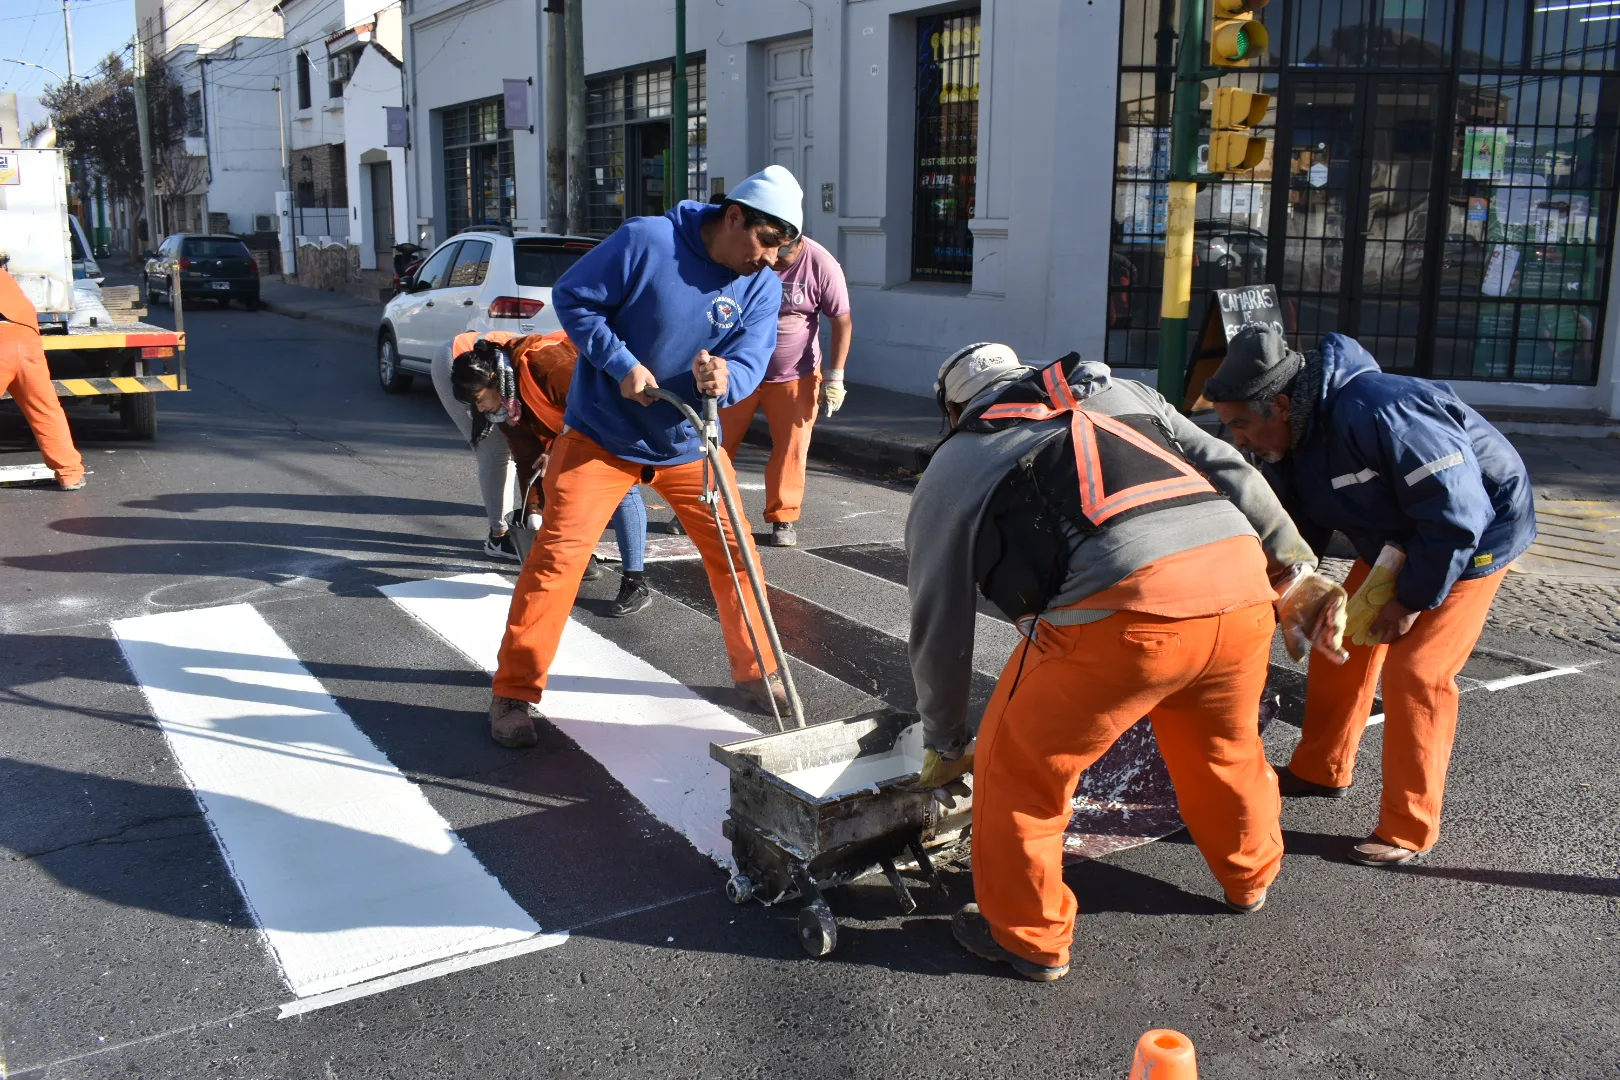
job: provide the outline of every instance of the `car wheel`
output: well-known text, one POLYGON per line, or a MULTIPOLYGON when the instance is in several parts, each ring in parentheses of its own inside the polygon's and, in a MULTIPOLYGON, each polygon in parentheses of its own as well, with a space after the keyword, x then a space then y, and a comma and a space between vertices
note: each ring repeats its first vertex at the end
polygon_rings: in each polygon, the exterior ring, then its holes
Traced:
POLYGON ((162 299, 161 291, 154 285, 149 277, 146 282, 147 290, 147 298, 148 306, 155 306, 161 303, 162 299))
POLYGON ((220 309, 228 309, 230 306, 230 297, 223 297, 217 299, 217 304, 220 309))
POLYGON ((247 297, 243 300, 243 306, 245 310, 252 311, 257 311, 261 306, 261 301, 259 295, 255 294, 247 297))
POLYGON ((397 346, 392 332, 386 330, 379 336, 377 356, 379 382, 385 392, 393 394, 405 393, 411 389, 413 381, 412 376, 400 370, 397 346))

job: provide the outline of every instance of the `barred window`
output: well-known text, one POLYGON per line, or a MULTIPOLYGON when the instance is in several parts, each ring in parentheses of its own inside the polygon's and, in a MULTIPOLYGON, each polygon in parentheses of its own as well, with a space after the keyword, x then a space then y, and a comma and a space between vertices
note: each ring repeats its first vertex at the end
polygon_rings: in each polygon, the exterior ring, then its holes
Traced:
POLYGON ((673 104, 673 62, 588 78, 586 92, 587 142, 587 231, 593 235, 607 235, 629 216, 663 212, 681 198, 702 199, 707 198, 706 65, 702 55, 688 59, 687 176, 683 195, 678 184, 666 188, 673 104))
POLYGON ((444 184, 447 228, 451 234, 469 226, 492 224, 510 225, 517 212, 512 138, 504 125, 504 102, 500 96, 440 111, 444 164, 444 184))

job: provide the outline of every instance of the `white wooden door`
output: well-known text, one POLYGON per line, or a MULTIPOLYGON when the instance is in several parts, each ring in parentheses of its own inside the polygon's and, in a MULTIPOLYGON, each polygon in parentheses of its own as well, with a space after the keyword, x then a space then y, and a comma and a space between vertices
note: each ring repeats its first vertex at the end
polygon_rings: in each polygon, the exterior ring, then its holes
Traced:
POLYGON ((811 39, 807 37, 771 46, 767 54, 767 71, 769 162, 787 167, 808 192, 811 184, 813 136, 813 92, 811 39))

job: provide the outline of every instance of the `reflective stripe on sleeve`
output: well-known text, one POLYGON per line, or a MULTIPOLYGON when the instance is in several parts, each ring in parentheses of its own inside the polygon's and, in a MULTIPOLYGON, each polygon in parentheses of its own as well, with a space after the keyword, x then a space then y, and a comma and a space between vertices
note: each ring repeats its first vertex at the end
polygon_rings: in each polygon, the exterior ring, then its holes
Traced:
POLYGON ((1441 458, 1429 462, 1409 472, 1404 478, 1406 483, 1411 486, 1428 477, 1464 463, 1465 458, 1462 452, 1458 451, 1441 458))
POLYGON ((1378 472, 1369 468, 1364 468, 1358 472, 1345 474, 1332 478, 1331 483, 1333 489, 1337 490, 1344 487, 1364 483, 1379 476, 1378 472))

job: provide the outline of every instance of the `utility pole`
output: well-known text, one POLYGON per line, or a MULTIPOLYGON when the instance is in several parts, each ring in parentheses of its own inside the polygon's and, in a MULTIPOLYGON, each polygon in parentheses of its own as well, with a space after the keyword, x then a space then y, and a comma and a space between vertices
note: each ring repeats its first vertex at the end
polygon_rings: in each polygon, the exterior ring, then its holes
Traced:
POLYGON ((142 166, 144 210, 147 222, 147 240, 148 250, 155 249, 158 241, 157 235, 161 230, 157 209, 155 187, 152 165, 152 148, 146 79, 146 49, 144 40, 136 38, 134 92, 139 145, 142 166))
POLYGON ((587 226, 587 210, 585 164, 586 136, 582 0, 570 0, 566 6, 567 136, 568 230, 573 235, 583 235, 587 226))
POLYGON ((545 8, 546 52, 545 100, 547 203, 547 228, 551 233, 562 234, 568 229, 567 136, 566 5, 569 0, 550 0, 545 8))
POLYGON ((72 27, 69 4, 69 0, 62 0, 62 10, 64 23, 67 65, 67 80, 70 86, 75 77, 75 59, 72 27))
POLYGON ((1180 402, 1184 392, 1193 259, 1200 94, 1202 68, 1204 0, 1182 0, 1182 20, 1173 102, 1159 347, 1158 390, 1172 404, 1180 402))
POLYGON ((690 195, 687 189, 689 104, 686 59, 686 0, 675 0, 675 44, 674 81, 672 89, 672 145, 667 159, 669 163, 669 175, 665 177, 665 198, 666 210, 690 195))

